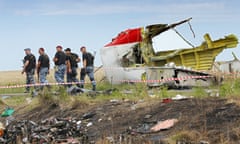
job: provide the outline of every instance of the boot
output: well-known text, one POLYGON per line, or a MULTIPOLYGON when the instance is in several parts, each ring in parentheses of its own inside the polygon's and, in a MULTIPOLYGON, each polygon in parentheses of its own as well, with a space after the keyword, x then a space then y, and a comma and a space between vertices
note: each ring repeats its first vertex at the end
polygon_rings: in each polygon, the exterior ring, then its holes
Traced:
POLYGON ((95 91, 96 91, 96 85, 93 85, 92 90, 95 91))

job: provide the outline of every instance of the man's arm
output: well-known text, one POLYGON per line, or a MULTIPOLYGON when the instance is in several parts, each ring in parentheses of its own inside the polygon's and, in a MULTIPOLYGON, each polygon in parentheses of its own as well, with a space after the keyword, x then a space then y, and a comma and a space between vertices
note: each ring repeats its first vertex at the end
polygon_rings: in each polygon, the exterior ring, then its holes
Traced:
POLYGON ((37 66, 37 70, 39 70, 41 65, 41 61, 38 61, 37 66))
POLYGON ((71 73, 72 72, 70 60, 67 60, 66 63, 67 68, 67 72, 71 73))
POLYGON ((50 74, 50 62, 49 60, 48 67, 48 74, 50 74))
POLYGON ((29 60, 26 60, 23 67, 22 73, 23 75, 26 70, 26 68, 29 64, 29 60))
POLYGON ((58 60, 58 54, 56 53, 53 59, 53 62, 57 62, 58 60))
POLYGON ((58 58, 54 57, 53 60, 53 62, 57 62, 58 60, 58 58))
POLYGON ((87 62, 85 58, 83 61, 83 67, 86 68, 87 64, 87 62))
POLYGON ((39 75, 41 63, 41 61, 38 61, 36 69, 38 78, 39 81, 39 75))
POLYGON ((79 57, 77 57, 76 61, 78 64, 81 60, 79 57))

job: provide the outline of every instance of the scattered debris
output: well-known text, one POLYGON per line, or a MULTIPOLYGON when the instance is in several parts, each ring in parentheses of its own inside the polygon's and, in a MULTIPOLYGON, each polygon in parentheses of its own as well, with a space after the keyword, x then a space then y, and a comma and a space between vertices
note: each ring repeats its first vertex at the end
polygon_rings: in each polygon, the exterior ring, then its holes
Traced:
POLYGON ((209 142, 207 141, 202 140, 198 143, 201 144, 209 144, 209 142))
POLYGON ((32 101, 32 99, 28 97, 29 98, 26 98, 27 103, 30 104, 32 101))
POLYGON ((114 138, 111 136, 105 138, 111 143, 114 143, 114 138))
MULTIPOLYGON (((164 105, 161 100, 152 99, 141 101, 132 101, 130 100, 126 101, 120 100, 120 104, 114 104, 109 101, 99 104, 93 105, 89 105, 82 107, 72 108, 62 108, 58 106, 39 106, 26 113, 14 113, 15 119, 9 121, 6 127, 4 136, 0 142, 5 143, 13 141, 17 136, 20 140, 20 142, 31 143, 37 143, 41 141, 44 143, 80 143, 84 144, 95 143, 104 143, 114 141, 114 143, 153 143, 166 140, 172 136, 182 133, 182 130, 187 131, 181 135, 181 138, 189 137, 198 138, 196 139, 176 139, 180 144, 193 143, 199 144, 200 141, 207 144, 206 142, 213 143, 220 143, 221 137, 225 140, 229 139, 229 142, 235 142, 239 137, 236 133, 236 128, 238 127, 240 119, 239 115, 240 111, 239 105, 220 98, 198 99, 193 98, 182 101, 175 101, 164 105), (203 142, 201 131, 203 124, 208 135, 207 139, 203 142), (134 110, 130 109, 134 105, 134 110), (179 121, 177 125, 175 121, 179 121), (29 119, 27 121, 23 119, 29 119), (203 118, 203 113, 205 117, 203 118)), ((1 118, 2 123, 7 118, 1 118)), ((240 101, 236 98, 236 102, 240 101)))
POLYGON ((8 126, 11 122, 15 120, 16 119, 12 116, 8 116, 5 121, 6 121, 5 126, 8 126))
POLYGON ((215 97, 219 97, 219 90, 215 89, 209 90, 211 89, 207 90, 206 89, 206 94, 207 92, 208 96, 215 97))
POLYGON ((83 120, 88 119, 89 119, 95 116, 97 114, 94 112, 87 112, 89 113, 85 113, 82 117, 83 120))
POLYGON ((158 122, 158 124, 157 124, 151 128, 151 131, 156 132, 163 130, 165 130, 169 129, 175 125, 176 122, 177 124, 178 120, 176 119, 169 119, 167 120, 158 122))
POLYGON ((72 86, 68 88, 67 89, 67 93, 71 95, 75 95, 79 94, 84 93, 90 96, 95 96, 101 94, 109 95, 114 91, 116 91, 116 89, 107 89, 103 91, 94 91, 89 89, 81 88, 80 88, 76 86, 72 86))
POLYGON ((3 129, 4 131, 5 128, 3 124, 3 123, 0 122, 0 129, 3 129))
POLYGON ((117 99, 113 99, 109 101, 112 103, 119 103, 121 101, 117 99))
POLYGON ((124 90, 120 93, 127 94, 133 94, 133 91, 131 90, 124 90))
POLYGON ((93 125, 93 124, 94 123, 90 122, 85 126, 89 127, 93 125))
POLYGON ((10 98, 10 96, 4 95, 3 94, 2 99, 6 99, 10 98))
POLYGON ((38 96, 39 92, 38 92, 35 90, 34 89, 31 93, 31 95, 33 98, 37 96, 38 96))
POLYGON ((156 98, 156 95, 154 94, 149 94, 149 97, 152 98, 156 98))
POLYGON ((4 134, 5 127, 4 127, 3 123, 0 122, 0 136, 1 138, 4 134))
POLYGON ((76 86, 72 86, 68 88, 67 89, 67 93, 72 95, 80 93, 83 93, 84 91, 84 89, 82 89, 76 86))
POLYGON ((92 123, 82 124, 79 120, 72 118, 68 119, 62 118, 53 118, 51 119, 47 119, 38 124, 32 121, 26 120, 18 121, 14 121, 6 127, 5 132, 3 136, 3 138, 0 142, 9 143, 13 143, 17 141, 20 138, 23 143, 64 143, 62 142, 69 143, 88 143, 88 136, 87 127, 93 126, 92 125, 92 123))
POLYGON ((153 116, 149 114, 145 116, 144 119, 148 119, 152 117, 153 116))
POLYGON ((14 109, 9 107, 7 107, 3 113, 1 115, 2 117, 6 117, 10 116, 14 113, 14 109))
POLYGON ((168 103, 172 102, 172 99, 168 98, 166 98, 162 100, 162 103, 168 103))
POLYGON ((213 66, 212 70, 221 74, 222 74, 223 77, 229 75, 237 77, 239 77, 240 67, 240 62, 239 58, 235 55, 236 54, 232 52, 233 58, 232 60, 228 61, 219 61, 214 63, 213 66))
POLYGON ((178 94, 174 97, 172 97, 172 100, 185 100, 191 97, 184 96, 179 94, 178 94))

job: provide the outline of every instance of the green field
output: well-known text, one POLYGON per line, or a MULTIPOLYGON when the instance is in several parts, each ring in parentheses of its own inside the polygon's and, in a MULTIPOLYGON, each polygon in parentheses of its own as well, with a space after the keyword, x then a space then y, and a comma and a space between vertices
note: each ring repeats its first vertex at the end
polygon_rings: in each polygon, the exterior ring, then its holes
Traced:
MULTIPOLYGON (((100 132, 92 138, 99 144, 110 144, 107 136, 119 137, 120 135, 124 135, 128 137, 123 144, 136 143, 141 143, 152 144, 151 138, 165 136, 164 140, 171 144, 175 144, 179 140, 188 142, 197 143, 202 140, 221 144, 238 142, 234 139, 240 139, 240 130, 239 126, 240 120, 239 116, 240 106, 239 98, 240 94, 240 79, 231 77, 227 79, 221 84, 208 87, 197 87, 185 90, 170 90, 165 86, 153 88, 148 88, 145 83, 131 84, 127 83, 119 85, 112 85, 105 80, 103 71, 101 70, 95 74, 97 82, 97 90, 101 91, 112 90, 111 93, 88 93, 73 95, 69 95, 64 88, 59 88, 59 86, 54 86, 51 91, 46 89, 38 94, 36 97, 32 98, 31 94, 23 94, 24 88, 0 89, 0 111, 2 112, 8 106, 14 108, 15 111, 14 116, 17 120, 22 119, 32 120, 38 122, 53 117, 58 117, 62 118, 69 117, 80 118, 83 114, 94 111, 95 112, 100 124, 95 120, 93 128, 100 132), (167 118, 177 118, 179 121, 176 127, 169 130, 153 134, 140 135, 132 136, 124 133, 126 129, 133 126, 137 127, 142 124, 146 120, 144 116, 152 115, 151 121, 156 121, 163 120, 167 118), (180 101, 175 101, 165 104, 162 100, 174 97, 180 95, 189 97, 189 99, 180 101), (58 91, 58 94, 54 94, 53 91, 58 91)), ((7 72, 0 72, 0 86, 25 84, 25 75, 22 75, 20 71, 9 71, 7 72)), ((53 75, 53 70, 48 77, 49 82, 55 82, 53 75)), ((0 118, 0 122, 4 122, 6 118, 0 118)), ((87 84, 86 88, 91 88, 91 84, 87 84)), ((90 128, 87 132, 91 133, 90 128)))

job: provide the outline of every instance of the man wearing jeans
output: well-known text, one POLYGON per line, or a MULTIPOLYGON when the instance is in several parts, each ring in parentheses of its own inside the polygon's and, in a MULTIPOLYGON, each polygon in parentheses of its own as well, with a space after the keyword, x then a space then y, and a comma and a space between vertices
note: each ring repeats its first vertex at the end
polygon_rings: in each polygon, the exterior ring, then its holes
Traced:
POLYGON ((70 87, 73 85, 70 83, 74 83, 75 82, 78 87, 80 87, 79 82, 80 81, 76 78, 77 74, 78 63, 80 62, 80 59, 78 55, 74 53, 72 53, 70 48, 66 48, 68 49, 65 49, 66 58, 67 70, 67 77, 68 87, 70 87))
POLYGON ((81 85, 82 89, 84 87, 85 79, 86 74, 87 74, 92 84, 92 90, 95 91, 96 89, 96 82, 94 78, 94 57, 91 53, 87 52, 86 47, 84 47, 84 46, 80 48, 80 50, 82 53, 83 68, 81 70, 80 81, 81 79, 80 83, 81 81, 81 85))
POLYGON ((36 65, 36 60, 35 56, 31 53, 31 49, 29 48, 25 48, 27 49, 24 49, 26 56, 25 56, 23 61, 24 65, 23 67, 22 74, 26 73, 26 84, 27 84, 25 93, 29 93, 30 91, 30 85, 33 84, 34 86, 35 82, 34 77, 36 65))
POLYGON ((46 78, 47 74, 49 74, 49 72, 50 64, 48 55, 46 54, 44 48, 39 48, 39 53, 40 55, 38 60, 37 69, 38 78, 41 84, 44 84, 41 86, 40 87, 41 91, 43 89, 43 85, 45 84, 45 86, 48 82, 46 78))
POLYGON ((55 78, 57 82, 58 83, 63 84, 64 82, 64 78, 66 70, 66 56, 62 49, 63 49, 62 46, 61 47, 60 45, 56 47, 56 49, 57 51, 53 60, 55 64, 55 78))

